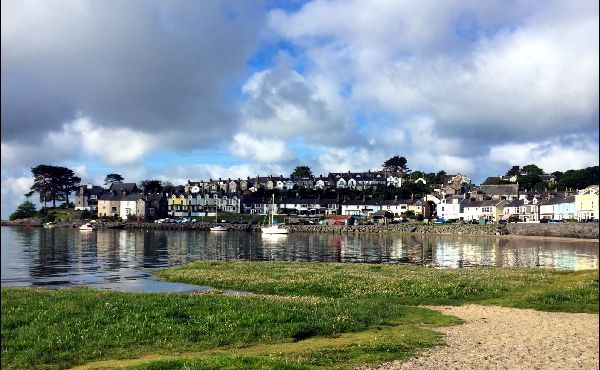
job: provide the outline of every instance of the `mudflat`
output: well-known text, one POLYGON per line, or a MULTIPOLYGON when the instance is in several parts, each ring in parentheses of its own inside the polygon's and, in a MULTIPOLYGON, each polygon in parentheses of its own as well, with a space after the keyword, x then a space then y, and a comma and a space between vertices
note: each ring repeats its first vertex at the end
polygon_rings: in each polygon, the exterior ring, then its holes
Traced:
POLYGON ((435 306, 428 307, 465 320, 465 324, 435 329, 446 334, 448 346, 429 349, 414 358, 403 362, 395 361, 381 365, 378 369, 382 370, 403 369, 564 369, 599 369, 599 314, 544 312, 528 309, 518 309, 495 306, 471 305, 461 306, 435 306))

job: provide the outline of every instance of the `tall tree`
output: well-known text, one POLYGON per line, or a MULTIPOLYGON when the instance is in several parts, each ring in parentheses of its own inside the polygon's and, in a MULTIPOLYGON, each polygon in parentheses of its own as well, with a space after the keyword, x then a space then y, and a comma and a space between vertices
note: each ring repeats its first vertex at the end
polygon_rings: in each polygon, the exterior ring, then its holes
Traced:
POLYGON ((294 170, 290 176, 290 177, 299 179, 302 178, 308 178, 312 177, 312 173, 310 167, 308 166, 297 166, 294 170))
POLYGON ((122 183, 124 180, 123 176, 122 176, 119 174, 111 173, 113 174, 108 174, 105 179, 104 185, 109 187, 114 183, 122 183))
POLYGON ((40 194, 40 199, 46 206, 46 202, 51 201, 56 208, 56 200, 65 200, 69 205, 69 196, 70 192, 76 190, 81 179, 74 175, 73 171, 65 167, 46 165, 39 165, 31 169, 34 178, 34 182, 26 196, 30 197, 35 193, 40 194))
POLYGON ((382 166, 383 166, 384 170, 391 172, 399 172, 402 174, 408 173, 409 169, 407 166, 407 161, 405 157, 401 157, 397 155, 395 155, 384 162, 382 166))

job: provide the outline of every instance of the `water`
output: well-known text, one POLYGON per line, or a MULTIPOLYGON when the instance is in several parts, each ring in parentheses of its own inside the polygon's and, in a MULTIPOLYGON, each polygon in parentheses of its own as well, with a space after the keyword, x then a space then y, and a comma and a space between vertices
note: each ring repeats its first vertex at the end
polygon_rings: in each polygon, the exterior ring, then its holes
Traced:
POLYGON ((294 233, 287 235, 267 235, 245 232, 172 231, 154 230, 110 230, 84 231, 68 228, 35 228, 1 227, 1 286, 39 286, 60 287, 81 286, 132 291, 181 291, 208 290, 212 288, 156 281, 152 278, 154 269, 181 265, 196 260, 299 261, 319 262, 413 264, 449 268, 484 266, 555 268, 574 270, 598 268, 599 247, 597 242, 523 239, 506 239, 491 237, 403 235, 397 234, 348 234, 294 233))

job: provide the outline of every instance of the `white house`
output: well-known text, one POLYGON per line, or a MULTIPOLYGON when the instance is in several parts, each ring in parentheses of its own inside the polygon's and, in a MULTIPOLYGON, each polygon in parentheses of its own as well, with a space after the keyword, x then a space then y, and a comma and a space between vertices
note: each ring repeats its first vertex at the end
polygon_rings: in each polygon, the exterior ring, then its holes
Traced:
POLYGON ((122 196, 119 203, 120 209, 119 214, 122 219, 125 220, 130 216, 136 216, 137 212, 137 202, 141 195, 135 194, 130 195, 122 196))
POLYGON ((437 214, 439 218, 443 218, 447 220, 459 220, 464 219, 464 211, 465 205, 469 204, 469 199, 465 198, 460 195, 453 195, 441 199, 437 207, 437 214))

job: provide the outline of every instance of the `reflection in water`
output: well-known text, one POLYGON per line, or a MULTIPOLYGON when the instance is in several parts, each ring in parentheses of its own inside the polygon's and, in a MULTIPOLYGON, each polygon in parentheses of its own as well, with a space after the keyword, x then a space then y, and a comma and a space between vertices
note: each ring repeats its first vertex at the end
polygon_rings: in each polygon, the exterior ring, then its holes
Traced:
POLYGON ((264 235, 260 233, 235 232, 213 233, 198 231, 124 230, 99 230, 91 232, 81 232, 77 229, 59 228, 30 228, 2 227, 2 285, 42 285, 61 286, 88 285, 111 289, 150 290, 188 290, 193 288, 185 285, 172 285, 151 280, 151 268, 181 265, 196 260, 246 260, 348 262, 407 264, 452 268, 479 266, 499 266, 557 268, 574 270, 598 268, 598 244, 593 242, 570 242, 553 240, 507 239, 492 237, 445 236, 397 234, 360 234, 295 233, 284 235, 264 235))

